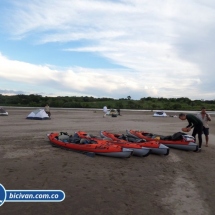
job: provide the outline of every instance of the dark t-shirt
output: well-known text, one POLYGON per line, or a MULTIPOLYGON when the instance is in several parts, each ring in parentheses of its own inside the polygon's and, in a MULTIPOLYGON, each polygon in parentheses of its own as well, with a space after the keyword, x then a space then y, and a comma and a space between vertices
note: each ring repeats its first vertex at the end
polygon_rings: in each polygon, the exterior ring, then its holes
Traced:
POLYGON ((191 114, 187 114, 186 116, 186 120, 187 119, 189 124, 188 125, 187 127, 192 127, 190 128, 197 127, 202 127, 203 125, 202 121, 198 118, 195 116, 191 114))

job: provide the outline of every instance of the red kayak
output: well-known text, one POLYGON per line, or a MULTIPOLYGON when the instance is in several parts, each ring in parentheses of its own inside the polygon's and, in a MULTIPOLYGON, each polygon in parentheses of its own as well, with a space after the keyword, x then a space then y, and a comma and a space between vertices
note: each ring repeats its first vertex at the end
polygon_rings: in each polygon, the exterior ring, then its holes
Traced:
POLYGON ((97 154, 106 156, 124 158, 128 158, 133 154, 133 150, 125 149, 117 145, 111 144, 106 141, 88 141, 72 136, 75 138, 71 138, 71 136, 67 135, 59 135, 59 133, 52 133, 47 135, 52 145, 57 147, 64 148, 76 151, 87 152, 93 152, 97 154), (69 140, 72 139, 73 143, 69 140))
MULTIPOLYGON (((120 146, 124 148, 131 149, 133 150, 133 155, 139 156, 142 157, 148 156, 150 153, 150 149, 148 148, 143 147, 138 144, 134 143, 131 143, 127 141, 121 140, 113 140, 109 138, 107 139, 102 138, 104 140, 110 143, 120 146)), ((85 138, 90 138, 94 140, 100 140, 101 138, 101 137, 91 136, 89 136, 86 132, 80 131, 78 132, 76 132, 80 137, 85 138)))
POLYGON ((153 154, 168 155, 169 153, 169 148, 166 146, 162 144, 157 141, 153 140, 149 141, 147 141, 143 138, 135 137, 129 137, 128 135, 120 134, 116 134, 105 131, 101 131, 100 133, 101 137, 104 137, 109 138, 115 141, 119 141, 119 140, 124 142, 135 143, 141 146, 142 147, 149 148, 153 154))
MULTIPOLYGON (((149 155, 150 153, 150 149, 148 148, 143 147, 140 145, 135 143, 131 143, 127 141, 121 140, 111 140, 110 138, 107 140, 102 139, 103 140, 104 141, 108 141, 106 142, 111 143, 122 147, 128 149, 132 149, 133 151, 133 155, 139 156, 141 157, 145 157, 149 155)), ((83 138, 87 138, 93 140, 102 140, 99 137, 93 136, 88 135, 86 132, 82 131, 79 131, 75 133, 77 133, 79 137, 83 138)))
POLYGON ((168 155, 169 153, 169 147, 166 146, 154 140, 150 141, 146 141, 144 138, 130 137, 128 135, 120 134, 115 134, 105 131, 101 131, 100 135, 102 136, 100 137, 106 137, 111 139, 115 141, 119 140, 123 140, 132 143, 130 142, 138 144, 142 147, 145 147, 150 149, 152 154, 168 155))
MULTIPOLYGON (((183 133, 179 135, 179 138, 174 138, 174 136, 173 135, 168 136, 158 135, 142 131, 128 130, 126 130, 126 134, 129 136, 134 137, 136 137, 147 140, 148 141, 156 140, 165 145, 172 148, 180 149, 190 151, 196 151, 198 150, 198 146, 195 142, 195 140, 193 136, 187 135, 183 133)), ((180 133, 179 131, 178 133, 180 133)))

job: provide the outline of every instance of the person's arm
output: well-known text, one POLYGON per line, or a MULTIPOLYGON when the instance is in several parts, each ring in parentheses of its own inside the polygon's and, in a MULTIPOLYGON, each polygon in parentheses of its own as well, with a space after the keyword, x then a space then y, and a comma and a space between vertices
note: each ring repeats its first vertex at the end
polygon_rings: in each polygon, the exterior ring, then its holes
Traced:
POLYGON ((211 119, 210 115, 206 113, 207 120, 210 121, 211 121, 211 119))
POLYGON ((187 118, 188 123, 190 123, 185 127, 188 128, 193 128, 194 126, 189 118, 187 118))

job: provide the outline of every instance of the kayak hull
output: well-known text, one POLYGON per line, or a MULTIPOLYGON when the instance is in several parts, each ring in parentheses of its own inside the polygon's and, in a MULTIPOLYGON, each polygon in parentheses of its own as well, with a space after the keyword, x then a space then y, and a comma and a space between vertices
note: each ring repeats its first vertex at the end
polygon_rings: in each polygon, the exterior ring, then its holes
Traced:
POLYGON ((111 141, 115 144, 120 146, 124 148, 132 149, 133 151, 133 155, 141 157, 145 157, 149 155, 151 151, 150 148, 144 147, 143 148, 140 144, 126 141, 127 140, 116 139, 118 138, 113 139, 112 137, 108 135, 110 133, 103 131, 101 131, 100 134, 101 137, 104 138, 109 138, 113 140, 111 141))
POLYGON ((122 147, 112 144, 108 144, 105 142, 107 144, 81 144, 65 142, 57 139, 58 137, 58 133, 52 133, 47 135, 49 139, 49 140, 53 146, 69 150, 80 152, 92 152, 96 154, 105 156, 123 158, 128 158, 133 154, 133 150, 129 149, 123 149, 122 147))
POLYGON ((195 143, 191 142, 185 145, 181 144, 164 144, 167 146, 171 148, 179 149, 187 151, 197 151, 198 149, 198 145, 195 143))
POLYGON ((169 147, 162 144, 161 145, 160 143, 158 148, 150 148, 152 154, 164 155, 168 155, 169 153, 169 147))
POLYGON ((123 149, 128 149, 133 150, 133 155, 136 156, 141 157, 145 157, 149 155, 151 151, 150 150, 149 148, 142 147, 142 149, 130 148, 125 148, 123 149))
POLYGON ((106 156, 110 157, 119 158, 130 158, 132 156, 133 152, 131 149, 129 149, 123 148, 121 152, 116 152, 102 153, 95 153, 98 155, 106 156))

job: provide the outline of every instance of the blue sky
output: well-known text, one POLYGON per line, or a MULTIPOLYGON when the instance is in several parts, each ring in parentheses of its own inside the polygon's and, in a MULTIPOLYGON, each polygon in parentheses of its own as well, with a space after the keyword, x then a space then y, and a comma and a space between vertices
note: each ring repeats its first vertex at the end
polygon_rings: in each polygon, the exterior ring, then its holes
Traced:
POLYGON ((215 53, 215 2, 211 0, 183 0, 179 1, 173 0, 122 0, 118 1, 90 0, 40 0, 0 0, 1 11, 0 16, 0 94, 37 94, 51 96, 84 96, 125 98, 129 95, 134 99, 139 99, 143 97, 188 97, 192 99, 215 99, 215 89, 214 85, 215 79, 214 65, 215 53))

